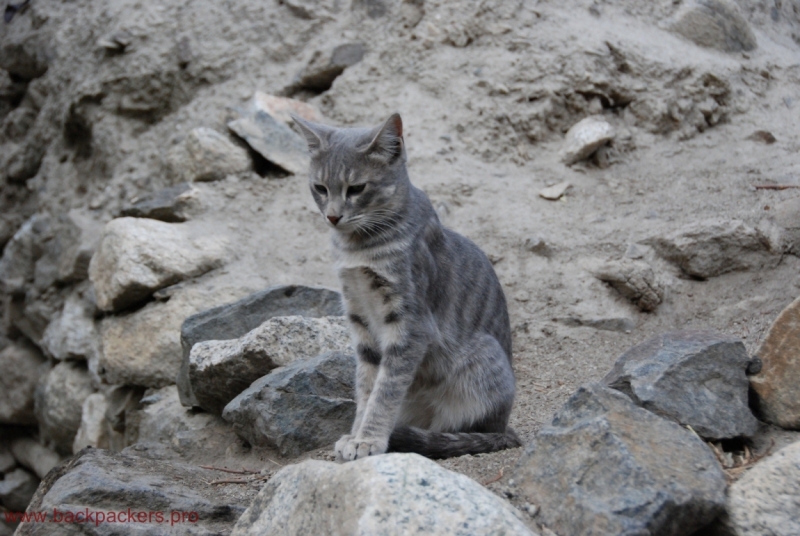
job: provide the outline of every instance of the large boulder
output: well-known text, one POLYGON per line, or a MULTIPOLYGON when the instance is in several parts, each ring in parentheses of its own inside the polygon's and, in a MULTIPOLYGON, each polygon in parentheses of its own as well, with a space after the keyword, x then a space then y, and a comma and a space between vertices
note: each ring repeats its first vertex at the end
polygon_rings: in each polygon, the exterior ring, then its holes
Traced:
POLYGON ((65 361, 56 365, 40 382, 35 391, 35 412, 39 425, 41 439, 46 443, 50 444, 61 454, 71 454, 74 440, 80 426, 84 400, 95 391, 85 364, 65 361))
POLYGON ((580 388, 555 415, 551 423, 542 428, 526 448, 513 477, 522 499, 540 507, 540 521, 559 534, 588 534, 609 535, 627 534, 680 535, 691 534, 711 522, 724 511, 726 479, 716 458, 702 440, 684 428, 637 406, 624 394, 599 384, 590 384, 580 388))
POLYGON ((669 30, 680 35, 701 46, 721 50, 727 52, 740 52, 753 50, 757 45, 757 41, 746 19, 735 2, 731 0, 690 0, 684 4, 667 24, 669 30))
POLYGON ((191 349, 196 343, 207 340, 226 340, 239 338, 271 318, 277 316, 290 316, 297 315, 307 317, 335 316, 342 314, 340 294, 332 290, 294 285, 280 285, 252 294, 235 302, 205 310, 186 318, 181 327, 182 359, 177 381, 181 403, 187 406, 199 406, 192 390, 189 378, 189 358, 191 349))
POLYGON ((8 346, 0 354, 0 412, 0 424, 34 425, 37 421, 34 411, 34 394, 39 378, 47 372, 49 366, 46 360, 36 348, 31 345, 21 343, 8 346))
POLYGON ((352 353, 333 352, 324 354, 311 359, 300 360, 274 371, 255 382, 224 407, 223 418, 232 423, 237 433, 251 444, 273 448, 285 456, 295 456, 307 451, 332 444, 351 429, 355 414, 355 359, 352 353))
POLYGON ((415 454, 386 454, 343 464, 311 460, 283 468, 270 479, 234 527, 233 536, 272 534, 296 535, 323 534, 329 535, 376 534, 387 536, 411 534, 444 536, 455 535, 534 535, 513 507, 466 476, 448 471, 435 463, 415 454))
POLYGON ((113 220, 106 225, 101 243, 90 264, 89 276, 95 287, 98 307, 103 311, 114 312, 135 305, 144 300, 157 290, 199 275, 220 266, 226 255, 224 244, 219 238, 192 231, 183 224, 171 224, 149 219, 124 217, 113 220))
POLYGON ((748 405, 749 382, 746 372, 750 360, 742 341, 735 337, 707 331, 679 331, 656 336, 630 349, 621 356, 603 380, 606 384, 628 395, 635 403, 659 415, 689 426, 704 438, 717 440, 752 435, 757 431, 758 423, 748 405))

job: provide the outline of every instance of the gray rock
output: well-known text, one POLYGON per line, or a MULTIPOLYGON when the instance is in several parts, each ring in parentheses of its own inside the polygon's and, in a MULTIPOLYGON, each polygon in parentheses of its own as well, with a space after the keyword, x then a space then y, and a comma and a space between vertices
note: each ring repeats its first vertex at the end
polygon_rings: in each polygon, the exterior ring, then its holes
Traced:
POLYGON ((18 463, 34 472, 38 478, 43 479, 51 469, 60 463, 61 459, 59 455, 54 451, 27 437, 14 439, 11 443, 11 451, 18 463))
POLYGON ((757 45, 756 39, 747 21, 734 1, 728 0, 693 0, 684 4, 667 25, 669 30, 680 35, 701 46, 718 49, 727 52, 736 52, 754 50, 757 45))
POLYGON ((0 474, 4 474, 9 472, 16 467, 17 463, 12 454, 7 441, 3 440, 4 441, 0 441, 0 474))
POLYGON ((788 252, 800 257, 800 197, 794 197, 780 202, 775 205, 772 215, 776 224, 781 227, 783 231, 782 236, 785 246, 788 252))
POLYGON ((38 478, 21 468, 17 468, 9 473, 5 474, 4 479, 0 481, 0 502, 7 510, 18 512, 25 511, 39 484, 38 478))
POLYGON ((583 119, 571 127, 567 132, 561 154, 562 162, 567 165, 571 165, 590 156, 598 149, 613 139, 615 135, 613 127, 605 120, 597 116, 590 116, 583 119))
POLYGON ((761 370, 750 378, 750 384, 755 394, 755 406, 761 418, 766 421, 785 428, 800 430, 800 367, 796 358, 800 353, 800 297, 785 308, 775 320, 764 338, 757 352, 762 364, 761 370))
POLYGON ((540 507, 539 521, 560 534, 635 534, 680 535, 690 534, 708 524, 724 511, 726 480, 717 459, 701 439, 682 427, 638 407, 622 393, 598 384, 590 384, 580 388, 555 415, 551 423, 541 429, 522 456, 513 476, 521 498, 540 507))
POLYGON ((303 139, 289 127, 262 110, 258 110, 248 116, 227 123, 230 130, 247 142, 250 147, 270 162, 293 174, 299 174, 308 170, 309 159, 307 146, 303 139))
POLYGON ((345 69, 361 61, 366 51, 363 42, 341 44, 328 51, 315 51, 306 67, 297 75, 292 83, 284 92, 290 95, 303 90, 308 90, 319 93, 328 90, 332 85, 335 79, 343 73, 345 69))
POLYGON ((47 444, 52 444, 55 450, 63 454, 71 454, 75 436, 80 426, 83 404, 87 397, 95 391, 86 366, 69 360, 58 364, 43 377, 35 391, 35 412, 39 425, 41 439, 47 444))
POLYGON ((342 314, 340 294, 332 290, 293 285, 282 285, 269 288, 246 297, 236 302, 209 309, 186 318, 181 327, 182 360, 177 382, 181 403, 187 406, 198 406, 198 402, 193 393, 189 379, 189 355, 194 344, 207 340, 226 340, 239 338, 273 317, 298 315, 308 317, 336 316, 342 314))
POLYGON ((170 223, 178 223, 188 220, 199 204, 197 189, 185 182, 177 185, 168 187, 138 198, 133 202, 122 209, 121 215, 129 217, 148 218, 170 223))
POLYGON ((109 535, 133 531, 140 534, 195 535, 227 534, 250 500, 249 491, 245 486, 208 486, 208 471, 200 468, 175 461, 163 461, 138 455, 147 453, 146 446, 136 446, 117 454, 100 449, 86 449, 61 467, 44 482, 31 503, 31 511, 47 512, 49 522, 22 523, 16 533, 21 536, 54 534, 53 527, 57 527, 59 535, 109 535), (68 516, 88 510, 106 516, 100 522, 95 518, 86 522, 65 522, 68 516), (144 513, 144 519, 127 520, 127 511, 144 513), (53 516, 56 511, 62 516, 62 522, 55 525, 53 516), (171 524, 171 514, 186 516, 171 524), (126 516, 112 520, 110 516, 121 512, 126 516), (163 520, 158 520, 157 513, 164 515, 163 520))
POLYGON ((195 235, 182 224, 171 224, 149 219, 123 217, 113 220, 106 225, 101 243, 90 264, 90 278, 95 287, 98 307, 103 311, 114 312, 141 302, 157 290, 174 284, 186 279, 200 275, 220 266, 226 257, 225 245, 218 237, 199 234, 195 235))
POLYGON ((70 210, 60 223, 56 234, 60 244, 58 259, 58 281, 65 283, 73 283, 87 279, 91 259, 101 239, 103 225, 91 217, 77 210, 70 210))
POLYGON ((0 424, 34 425, 37 421, 34 411, 34 393, 40 377, 46 373, 49 367, 46 360, 36 348, 31 345, 21 343, 10 345, 0 353, 0 409, 0 424))
POLYGON ((108 406, 106 398, 102 393, 95 393, 90 395, 85 399, 82 407, 81 420, 80 425, 73 442, 72 452, 76 453, 86 447, 101 448, 109 448, 108 425, 105 416, 108 406))
POLYGON ((219 416, 225 405, 255 381, 277 367, 286 365, 298 359, 308 358, 330 351, 352 352, 349 333, 342 317, 307 318, 299 316, 271 318, 239 339, 220 341, 213 340, 200 342, 193 346, 189 359, 189 379, 191 387, 200 407, 219 416))
POLYGON ((727 335, 706 331, 679 331, 656 336, 632 348, 623 354, 603 380, 606 384, 628 395, 635 403, 659 415, 689 426, 705 439, 723 439, 754 435, 759 425, 748 406, 749 382, 746 373, 750 360, 741 339, 727 335))
POLYGON ((731 486, 728 495, 728 510, 729 522, 733 525, 737 536, 790 536, 800 534, 800 459, 800 442, 795 442, 755 465, 739 480, 731 486))
POLYGON ((50 237, 50 218, 43 215, 34 215, 21 226, 4 248, 0 263, 0 290, 7 294, 23 294, 28 283, 32 282, 35 272, 35 265, 43 253, 42 245, 46 239, 50 237))
POLYGON ((626 259, 603 262, 593 267, 592 272, 595 277, 609 284, 622 295, 628 299, 645 312, 654 311, 663 299, 664 291, 663 285, 658 282, 651 267, 645 262, 626 259))
POLYGON ((355 416, 355 359, 352 354, 334 352, 294 362, 259 379, 225 406, 222 416, 227 421, 232 423, 236 432, 253 445, 264 446, 276 449, 284 456, 295 456, 316 448, 332 444, 350 430, 355 416))
POLYGON ((228 175, 247 171, 252 168, 252 162, 246 150, 230 141, 227 137, 210 128, 200 127, 192 130, 187 136, 183 144, 175 147, 170 153, 168 159, 173 172, 176 176, 185 181, 214 181, 223 179, 228 175))
POLYGON ((270 479, 234 527, 232 536, 271 534, 295 535, 324 534, 330 535, 379 534, 386 536, 411 534, 428 535, 525 535, 530 536, 534 534, 521 520, 520 515, 513 507, 466 476, 448 471, 435 463, 415 454, 386 454, 343 464, 311 460, 283 468, 270 479))
POLYGON ((98 359, 100 352, 99 344, 100 338, 94 322, 94 304, 83 297, 78 293, 73 293, 66 300, 61 314, 47 326, 43 334, 41 346, 46 353, 57 360, 75 359, 88 360, 98 359))
POLYGON ((136 386, 117 385, 110 388, 105 391, 107 405, 105 417, 108 426, 109 448, 114 451, 120 451, 138 441, 138 425, 140 418, 138 411, 140 407, 140 401, 146 391, 144 387, 136 386))
POLYGON ((645 240, 644 244, 652 246, 661 257, 675 264, 690 277, 705 279, 733 271, 760 268, 777 262, 779 256, 769 254, 767 240, 756 230, 739 220, 712 219, 690 224, 672 232, 645 240))

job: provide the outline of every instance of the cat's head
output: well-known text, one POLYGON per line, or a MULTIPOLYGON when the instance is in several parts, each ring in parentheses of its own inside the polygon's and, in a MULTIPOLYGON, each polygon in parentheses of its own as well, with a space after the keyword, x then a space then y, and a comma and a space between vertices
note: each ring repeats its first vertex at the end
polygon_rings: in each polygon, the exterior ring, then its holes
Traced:
POLYGON ((311 157, 309 184, 312 195, 327 223, 339 232, 349 234, 355 233, 369 236, 381 233, 398 218, 408 196, 409 186, 405 163, 402 120, 398 114, 394 114, 382 124, 374 128, 337 128, 307 121, 293 117, 308 142, 311 157))

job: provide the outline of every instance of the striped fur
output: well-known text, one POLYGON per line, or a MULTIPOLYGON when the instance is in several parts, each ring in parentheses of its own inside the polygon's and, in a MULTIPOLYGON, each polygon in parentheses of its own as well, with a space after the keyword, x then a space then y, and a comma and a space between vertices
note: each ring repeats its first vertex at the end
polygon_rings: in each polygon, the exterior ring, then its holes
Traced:
POLYGON ((352 430, 335 445, 338 458, 351 460, 388 451, 411 451, 437 458, 498 450, 521 445, 518 438, 507 425, 516 389, 511 363, 511 335, 504 293, 488 258, 472 241, 442 226, 427 196, 411 184, 406 170, 401 118, 396 114, 375 129, 339 129, 295 119, 308 141, 311 154, 310 190, 324 218, 332 230, 332 249, 357 358, 357 410, 352 430))

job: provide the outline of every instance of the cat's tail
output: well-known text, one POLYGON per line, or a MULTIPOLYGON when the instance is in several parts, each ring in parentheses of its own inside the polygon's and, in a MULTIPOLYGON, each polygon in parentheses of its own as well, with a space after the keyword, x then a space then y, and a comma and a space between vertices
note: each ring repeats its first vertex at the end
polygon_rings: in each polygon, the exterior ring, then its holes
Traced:
POLYGON ((388 448, 389 452, 411 452, 420 454, 427 457, 436 459, 454 457, 469 454, 487 453, 522 446, 522 443, 514 431, 509 426, 505 432, 499 433, 460 432, 456 433, 435 432, 414 427, 400 426, 393 431, 390 437, 388 448))

